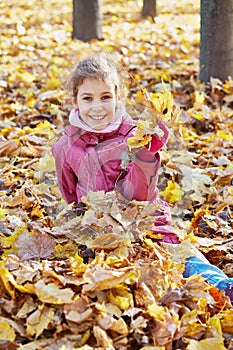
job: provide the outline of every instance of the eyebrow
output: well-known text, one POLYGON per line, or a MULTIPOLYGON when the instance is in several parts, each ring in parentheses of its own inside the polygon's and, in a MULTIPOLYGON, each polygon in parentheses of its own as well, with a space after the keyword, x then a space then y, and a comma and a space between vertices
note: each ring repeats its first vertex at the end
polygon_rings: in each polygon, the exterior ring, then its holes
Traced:
MULTIPOLYGON (((110 91, 105 91, 107 92, 101 92, 102 95, 107 94, 114 94, 110 91)), ((92 95, 94 94, 87 92, 85 92, 81 94, 81 96, 86 95, 92 95)))
POLYGON ((81 96, 88 95, 93 95, 91 93, 85 92, 81 94, 81 96))

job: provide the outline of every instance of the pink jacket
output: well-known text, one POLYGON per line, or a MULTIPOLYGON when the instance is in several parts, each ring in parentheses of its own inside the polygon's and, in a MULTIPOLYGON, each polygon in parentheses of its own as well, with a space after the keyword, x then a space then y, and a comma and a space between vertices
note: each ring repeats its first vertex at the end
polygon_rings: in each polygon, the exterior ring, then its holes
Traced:
MULTIPOLYGON (((121 156, 123 151, 127 149, 127 139, 132 136, 135 126, 133 120, 125 113, 120 124, 116 130, 106 133, 100 133, 88 132, 72 125, 65 128, 65 134, 53 145, 52 150, 56 165, 58 184, 60 190, 63 197, 68 203, 81 201, 81 197, 86 195, 88 191, 103 190, 107 192, 116 189, 127 199, 146 200, 152 201, 156 199, 158 191, 157 184, 158 171, 160 166, 160 158, 158 153, 156 153, 153 162, 148 162, 136 156, 129 164, 126 170, 121 167, 121 156)), ((157 151, 167 142, 168 135, 168 131, 165 125, 161 122, 160 127, 164 130, 165 136, 163 140, 156 139, 157 151)))
POLYGON ((160 157, 158 152, 166 143, 168 139, 168 129, 161 121, 159 125, 164 132, 164 136, 160 139, 155 135, 153 135, 153 151, 155 155, 150 161, 145 158, 146 153, 140 154, 130 161, 126 169, 121 166, 121 157, 124 151, 127 150, 127 139, 132 136, 135 128, 135 123, 125 112, 121 117, 121 123, 118 123, 116 130, 112 130, 111 124, 107 131, 103 130, 99 133, 83 129, 73 125, 67 126, 64 131, 64 135, 53 145, 52 152, 55 160, 57 175, 59 189, 64 199, 69 203, 77 203, 90 191, 103 190, 107 192, 115 189, 120 192, 123 196, 129 200, 135 199, 140 201, 155 201, 160 204, 160 209, 154 214, 156 217, 153 229, 154 233, 164 236, 160 240, 171 243, 180 243, 171 226, 171 215, 169 205, 165 202, 158 198, 158 191, 157 187, 158 171, 160 167, 160 157))

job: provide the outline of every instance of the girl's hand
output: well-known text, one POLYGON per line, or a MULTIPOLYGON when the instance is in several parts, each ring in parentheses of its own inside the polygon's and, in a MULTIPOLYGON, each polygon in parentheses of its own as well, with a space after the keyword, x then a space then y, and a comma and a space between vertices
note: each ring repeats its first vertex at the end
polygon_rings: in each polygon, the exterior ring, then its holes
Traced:
POLYGON ((148 149, 149 148, 144 147, 144 148, 137 152, 136 155, 139 160, 146 162, 153 162, 155 159, 155 154, 148 149))

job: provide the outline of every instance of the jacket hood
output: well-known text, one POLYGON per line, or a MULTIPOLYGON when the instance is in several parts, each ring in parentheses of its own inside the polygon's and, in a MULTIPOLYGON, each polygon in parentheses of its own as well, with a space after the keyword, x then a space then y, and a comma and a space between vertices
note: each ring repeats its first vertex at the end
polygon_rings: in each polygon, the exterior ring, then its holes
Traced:
POLYGON ((95 130, 90 127, 82 120, 78 109, 72 109, 69 116, 69 120, 70 124, 83 130, 89 132, 101 134, 102 133, 106 133, 114 131, 118 129, 123 119, 123 117, 128 113, 126 113, 124 105, 120 102, 119 101, 116 112, 113 119, 112 120, 104 129, 100 130, 95 130))

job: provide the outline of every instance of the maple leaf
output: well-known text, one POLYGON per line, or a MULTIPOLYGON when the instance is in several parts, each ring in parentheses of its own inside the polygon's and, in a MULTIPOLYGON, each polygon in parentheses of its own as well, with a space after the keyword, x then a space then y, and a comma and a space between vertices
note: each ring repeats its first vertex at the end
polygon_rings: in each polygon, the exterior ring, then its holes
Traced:
POLYGON ((92 243, 91 242, 90 247, 95 248, 108 250, 112 250, 117 248, 122 245, 130 245, 130 240, 117 234, 109 233, 108 233, 94 239, 92 243))
POLYGON ((35 286, 35 292, 38 297, 42 302, 46 303, 57 304, 61 304, 70 303, 73 301, 72 298, 74 295, 73 291, 69 288, 60 288, 55 284, 53 283, 45 284, 43 280, 39 280, 34 286, 35 286))
POLYGON ((118 284, 122 283, 129 277, 130 273, 130 271, 134 268, 130 267, 127 267, 119 269, 117 269, 109 268, 108 266, 102 267, 97 264, 95 266, 86 270, 83 276, 83 281, 84 279, 85 284, 83 287, 83 292, 85 293, 91 291, 103 290, 112 288, 116 286, 118 284))
POLYGON ((108 300, 114 305, 118 306, 120 310, 126 310, 130 307, 133 307, 134 305, 133 295, 129 292, 127 286, 125 286, 121 284, 122 285, 119 285, 114 288, 110 289, 107 293, 108 300))
POLYGON ((43 305, 37 310, 36 310, 28 316, 26 323, 27 327, 27 334, 31 336, 35 335, 37 337, 48 327, 49 323, 53 320, 54 316, 54 310, 51 308, 43 305))
POLYGON ((1 315, 0 320, 0 339, 3 340, 8 340, 13 342, 14 341, 16 337, 16 333, 20 334, 20 336, 26 336, 25 330, 23 326, 17 322, 9 318, 3 317, 1 315), (5 335, 5 339, 4 337, 5 335))
POLYGON ((66 318, 69 322, 70 321, 77 323, 81 323, 87 320, 89 320, 91 315, 92 315, 93 311, 91 308, 88 309, 82 312, 80 312, 75 308, 72 310, 67 310, 66 314, 66 318))
POLYGON ((215 338, 209 338, 198 341, 194 340, 191 339, 189 344, 187 348, 189 350, 207 350, 211 349, 226 350, 226 348, 224 345, 224 341, 223 337, 217 337, 215 338))
POLYGON ((12 341, 12 343, 15 339, 16 335, 14 330, 7 321, 7 319, 0 319, 0 340, 8 341, 12 341))
POLYGON ((32 313, 36 308, 37 310, 37 303, 34 302, 31 296, 26 296, 26 298, 22 306, 19 310, 16 315, 16 318, 25 318, 28 314, 32 313))
POLYGON ((233 335, 232 323, 233 321, 233 315, 232 310, 224 310, 219 313, 219 317, 223 333, 229 334, 233 335))
POLYGON ((41 232, 43 231, 38 231, 31 235, 24 231, 23 233, 19 235, 15 241, 15 246, 18 250, 17 253, 18 257, 22 260, 30 259, 49 258, 52 254, 56 244, 55 240, 51 238, 48 234, 41 232))
POLYGON ((179 185, 175 182, 171 180, 168 180, 166 189, 162 192, 161 193, 162 197, 163 195, 165 199, 168 203, 174 204, 172 203, 179 202, 182 198, 182 197, 184 194, 184 192, 179 185))
POLYGON ((15 151, 19 149, 20 145, 16 141, 12 140, 8 140, 10 141, 0 141, 0 155, 1 157, 6 156, 8 156, 15 152, 15 151))
POLYGON ((93 332, 96 339, 97 343, 99 347, 105 348, 109 350, 114 350, 113 342, 112 340, 105 331, 98 326, 94 326, 93 328, 93 332))
POLYGON ((143 112, 139 117, 140 118, 136 125, 136 128, 133 133, 133 137, 128 138, 127 143, 130 151, 135 148, 139 148, 147 145, 151 140, 154 133, 159 137, 163 136, 163 131, 157 126, 158 121, 165 121, 166 118, 170 118, 174 101, 171 92, 167 89, 166 84, 162 82, 164 92, 153 94, 151 99, 145 88, 137 93, 137 99, 145 108, 143 112))
POLYGON ((152 138, 151 135, 145 134, 145 131, 144 131, 139 128, 134 131, 134 136, 128 138, 127 142, 129 149, 130 150, 134 148, 139 148, 145 146, 150 142, 152 138))

